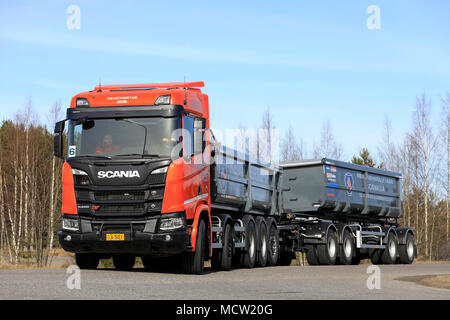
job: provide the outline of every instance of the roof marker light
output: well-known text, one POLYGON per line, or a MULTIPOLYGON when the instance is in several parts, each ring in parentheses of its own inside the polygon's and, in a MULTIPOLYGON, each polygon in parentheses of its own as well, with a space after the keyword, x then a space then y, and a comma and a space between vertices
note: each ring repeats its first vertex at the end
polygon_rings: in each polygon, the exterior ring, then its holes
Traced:
POLYGON ((171 96, 172 95, 162 95, 160 96, 156 99, 156 100, 154 104, 156 105, 169 104, 170 104, 171 96))

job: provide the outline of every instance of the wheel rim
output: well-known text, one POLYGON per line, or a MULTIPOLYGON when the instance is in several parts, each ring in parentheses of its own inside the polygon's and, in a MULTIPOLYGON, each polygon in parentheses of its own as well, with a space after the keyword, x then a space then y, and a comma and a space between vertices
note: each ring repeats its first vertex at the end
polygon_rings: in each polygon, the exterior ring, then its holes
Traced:
POLYGON ((408 258, 412 259, 411 258, 413 257, 414 251, 414 247, 412 242, 410 240, 407 245, 407 250, 408 258))
POLYGON ((391 258, 395 258, 396 252, 395 243, 396 242, 392 240, 391 242, 390 240, 389 247, 389 254, 391 258))
POLYGON ((328 246, 328 250, 329 254, 330 257, 334 257, 336 252, 336 247, 335 243, 333 239, 330 239, 328 246))
POLYGON ((271 244, 271 255, 274 256, 276 255, 277 245, 276 240, 274 236, 271 236, 270 242, 271 244))
POLYGON ((262 237, 261 252, 261 254, 264 258, 266 255, 267 248, 266 241, 267 241, 266 236, 266 231, 264 227, 263 227, 261 231, 262 237))
POLYGON ((255 250, 255 240, 253 235, 252 235, 249 240, 250 240, 249 251, 249 256, 252 257, 253 257, 255 250))
POLYGON ((344 252, 346 257, 351 257, 352 249, 352 245, 350 240, 348 239, 347 238, 344 244, 344 252))

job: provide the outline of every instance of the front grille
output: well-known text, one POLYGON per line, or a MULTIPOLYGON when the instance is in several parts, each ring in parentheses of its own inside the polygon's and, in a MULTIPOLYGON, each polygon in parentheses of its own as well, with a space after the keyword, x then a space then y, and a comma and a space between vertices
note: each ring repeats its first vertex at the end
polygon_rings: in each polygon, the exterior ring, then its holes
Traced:
POLYGON ((148 183, 151 185, 158 184, 164 184, 166 179, 166 174, 150 174, 148 179, 148 183))
POLYGON ((95 191, 94 194, 94 199, 97 201, 111 201, 115 200, 122 201, 145 200, 145 191, 95 191))
POLYGON ((144 212, 144 208, 145 208, 144 204, 105 204, 100 206, 99 210, 96 211, 97 214, 118 214, 116 215, 123 214, 141 214, 144 212))

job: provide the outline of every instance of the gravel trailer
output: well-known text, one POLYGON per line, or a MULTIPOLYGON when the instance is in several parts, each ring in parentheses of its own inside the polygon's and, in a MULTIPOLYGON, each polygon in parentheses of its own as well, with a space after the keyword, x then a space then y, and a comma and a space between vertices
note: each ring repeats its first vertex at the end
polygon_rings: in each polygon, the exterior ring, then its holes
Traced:
POLYGON ((282 163, 282 189, 283 219, 279 226, 282 237, 281 261, 287 264, 294 256, 294 251, 305 251, 309 265, 324 264, 357 264, 363 258, 370 258, 373 263, 411 263, 416 255, 416 247, 413 228, 399 228, 397 219, 402 216, 401 199, 401 174, 324 158, 317 160, 296 161, 282 163))

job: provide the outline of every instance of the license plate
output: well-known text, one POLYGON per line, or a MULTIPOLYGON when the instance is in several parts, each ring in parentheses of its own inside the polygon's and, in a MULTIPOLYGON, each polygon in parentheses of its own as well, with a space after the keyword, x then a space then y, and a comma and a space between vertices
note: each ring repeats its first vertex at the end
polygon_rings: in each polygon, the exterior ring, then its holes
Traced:
POLYGON ((123 241, 125 240, 125 236, 122 232, 121 234, 106 234, 106 240, 109 241, 123 241))

